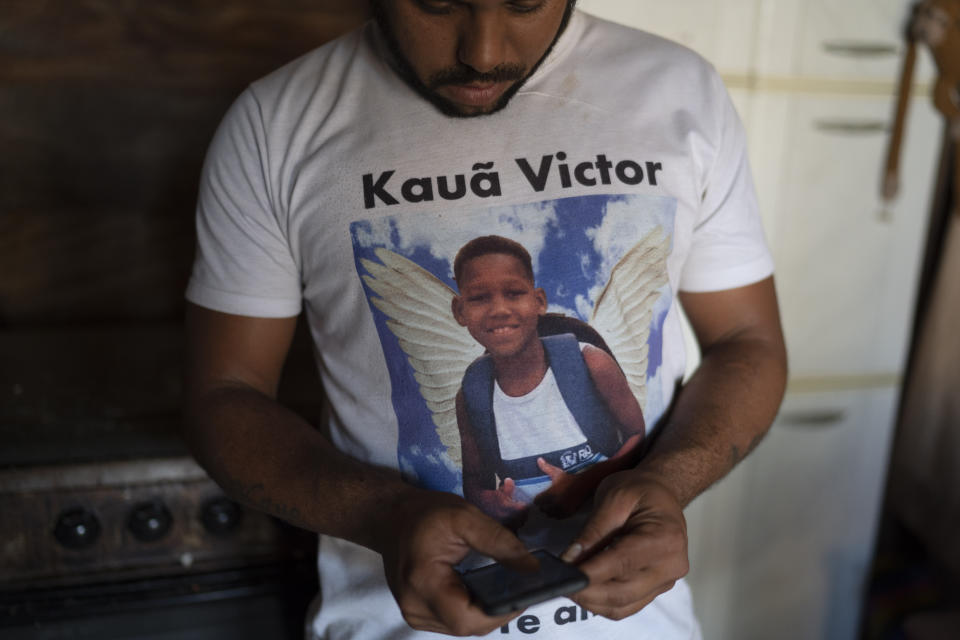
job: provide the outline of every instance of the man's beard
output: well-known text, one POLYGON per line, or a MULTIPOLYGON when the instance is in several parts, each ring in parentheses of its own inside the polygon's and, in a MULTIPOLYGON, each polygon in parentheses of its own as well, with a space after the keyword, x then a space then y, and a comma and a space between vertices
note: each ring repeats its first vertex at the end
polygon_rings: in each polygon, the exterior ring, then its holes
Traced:
POLYGON ((567 5, 556 34, 540 59, 528 70, 524 65, 517 63, 504 63, 487 72, 479 72, 463 63, 432 73, 425 83, 418 77, 412 65, 402 52, 392 28, 384 4, 385 0, 372 0, 372 6, 375 19, 393 58, 394 67, 403 80, 422 97, 447 116, 462 118, 490 115, 503 109, 549 55, 566 28, 574 10, 577 0, 567 0, 567 5), (514 81, 489 109, 477 112, 465 112, 455 103, 435 91, 445 85, 487 84, 514 81))

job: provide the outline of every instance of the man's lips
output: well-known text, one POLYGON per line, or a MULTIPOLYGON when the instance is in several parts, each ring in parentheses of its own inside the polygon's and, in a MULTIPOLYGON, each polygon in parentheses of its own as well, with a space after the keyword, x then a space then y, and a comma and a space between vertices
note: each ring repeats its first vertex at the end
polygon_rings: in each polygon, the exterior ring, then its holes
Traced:
POLYGON ((496 101, 511 84, 511 81, 500 81, 502 82, 459 84, 449 84, 441 87, 440 91, 446 94, 451 100, 462 105, 480 107, 488 105, 496 101))

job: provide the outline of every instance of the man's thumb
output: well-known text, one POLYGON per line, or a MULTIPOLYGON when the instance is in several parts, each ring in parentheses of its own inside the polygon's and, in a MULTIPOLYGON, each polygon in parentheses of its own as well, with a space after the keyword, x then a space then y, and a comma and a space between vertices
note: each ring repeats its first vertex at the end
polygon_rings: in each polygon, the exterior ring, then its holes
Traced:
POLYGON ((575 562, 585 554, 590 554, 603 548, 623 526, 633 511, 634 505, 633 501, 624 500, 620 501, 605 500, 597 504, 592 514, 575 540, 561 555, 561 559, 567 562, 575 562))
POLYGON ((490 557, 511 568, 521 571, 536 571, 539 567, 539 562, 530 552, 513 532, 494 520, 484 516, 482 520, 475 523, 462 533, 463 539, 472 549, 490 557))

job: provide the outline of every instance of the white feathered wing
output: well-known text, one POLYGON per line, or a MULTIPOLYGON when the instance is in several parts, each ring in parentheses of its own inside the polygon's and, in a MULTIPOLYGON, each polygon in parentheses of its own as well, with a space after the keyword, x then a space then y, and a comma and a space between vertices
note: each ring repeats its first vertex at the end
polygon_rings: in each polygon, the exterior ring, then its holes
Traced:
POLYGON ((387 325, 397 338, 412 367, 422 395, 431 414, 439 438, 452 462, 459 467, 461 463, 461 447, 454 402, 467 366, 485 350, 453 317, 451 307, 455 292, 435 276, 413 262, 394 252, 381 248, 374 251, 382 264, 361 258, 361 264, 368 273, 362 279, 378 297, 371 297, 371 302, 388 317, 387 325))
POLYGON ((649 349, 648 342, 653 309, 660 295, 661 288, 668 283, 666 261, 670 247, 661 227, 657 226, 624 255, 612 269, 607 283, 597 299, 590 323, 601 335, 607 343, 625 375, 629 385, 641 408, 645 408, 649 349))

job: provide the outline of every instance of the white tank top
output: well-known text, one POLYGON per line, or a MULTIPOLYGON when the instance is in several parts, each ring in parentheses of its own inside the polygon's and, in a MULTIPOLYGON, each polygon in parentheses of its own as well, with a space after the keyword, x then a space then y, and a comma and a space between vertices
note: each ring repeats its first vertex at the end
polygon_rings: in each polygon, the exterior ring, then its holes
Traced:
POLYGON ((501 458, 505 460, 513 460, 573 447, 587 441, 585 436, 563 400, 552 370, 548 368, 544 377, 534 389, 521 397, 511 397, 504 393, 498 383, 494 380, 493 408, 501 458))

